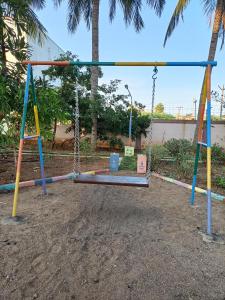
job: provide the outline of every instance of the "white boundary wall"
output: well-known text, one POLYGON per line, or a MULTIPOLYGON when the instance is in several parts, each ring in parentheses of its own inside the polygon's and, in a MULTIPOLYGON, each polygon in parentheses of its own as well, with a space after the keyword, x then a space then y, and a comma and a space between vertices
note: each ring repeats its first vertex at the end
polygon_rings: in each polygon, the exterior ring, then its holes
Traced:
MULTIPOLYGON (((191 141, 193 140, 196 126, 196 122, 189 120, 173 120, 169 121, 163 120, 156 120, 153 124, 153 144, 162 144, 172 138, 181 139, 187 139, 191 141)), ((212 144, 216 143, 220 145, 225 148, 225 121, 218 121, 216 122, 212 122, 212 144)), ((145 138, 142 138, 142 145, 145 141, 145 138)))
MULTIPOLYGON (((162 144, 172 138, 193 140, 195 128, 196 125, 194 121, 190 120, 155 120, 153 124, 153 144, 162 144)), ((216 143, 220 145, 225 148, 225 121, 217 121, 212 123, 212 144, 216 143)), ((64 140, 73 137, 73 131, 68 134, 65 133, 67 125, 58 125, 57 127, 56 140, 64 140)), ((142 136, 142 146, 144 147, 146 140, 144 136, 142 136)), ((122 139, 126 145, 127 139, 128 138, 124 137, 122 139)))

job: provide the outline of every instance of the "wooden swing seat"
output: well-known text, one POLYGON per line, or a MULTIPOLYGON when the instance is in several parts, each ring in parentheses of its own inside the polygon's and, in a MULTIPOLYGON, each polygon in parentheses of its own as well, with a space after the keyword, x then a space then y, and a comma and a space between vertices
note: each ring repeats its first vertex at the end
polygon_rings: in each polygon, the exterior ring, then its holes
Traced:
POLYGON ((122 176, 102 175, 101 175, 79 174, 74 180, 75 183, 90 184, 98 184, 107 185, 126 186, 145 187, 149 187, 149 183, 147 178, 146 177, 142 177, 122 176))

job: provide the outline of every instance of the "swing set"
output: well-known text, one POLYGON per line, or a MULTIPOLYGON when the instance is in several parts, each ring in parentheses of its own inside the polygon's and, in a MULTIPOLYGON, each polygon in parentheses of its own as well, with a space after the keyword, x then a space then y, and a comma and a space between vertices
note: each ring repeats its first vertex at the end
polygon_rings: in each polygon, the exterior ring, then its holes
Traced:
MULTIPOLYGON (((33 76, 33 66, 41 65, 44 66, 59 66, 63 67, 70 66, 103 66, 150 67, 154 67, 153 74, 152 111, 153 113, 155 90, 155 83, 157 71, 157 67, 202 67, 206 68, 206 74, 204 82, 203 96, 203 100, 200 112, 200 122, 198 130, 198 139, 195 160, 191 199, 190 203, 194 206, 195 195, 195 191, 197 180, 197 173, 200 150, 202 146, 207 147, 207 234, 212 235, 212 210, 211 187, 211 76, 212 68, 218 64, 214 61, 186 62, 113 62, 91 61, 84 62, 80 61, 23 61, 23 65, 27 65, 27 74, 24 98, 22 121, 20 132, 20 139, 17 166, 15 186, 12 214, 12 218, 16 219, 17 215, 17 209, 22 157, 24 140, 37 139, 40 163, 41 179, 43 194, 47 194, 46 185, 47 182, 45 177, 41 135, 39 123, 37 99, 33 76), (30 136, 25 136, 25 129, 30 85, 31 87, 36 131, 36 135, 30 136), (207 109, 206 114, 207 123, 206 130, 207 134, 206 142, 202 142, 202 134, 206 101, 207 99, 207 109)), ((80 150, 79 144, 80 140, 79 123, 79 115, 78 86, 77 84, 76 92, 74 146, 74 164, 73 177, 74 183, 112 185, 138 187, 148 187, 151 173, 151 149, 152 121, 150 127, 150 133, 148 136, 148 153, 147 172, 145 177, 118 176, 106 175, 93 175, 80 173, 80 150)))

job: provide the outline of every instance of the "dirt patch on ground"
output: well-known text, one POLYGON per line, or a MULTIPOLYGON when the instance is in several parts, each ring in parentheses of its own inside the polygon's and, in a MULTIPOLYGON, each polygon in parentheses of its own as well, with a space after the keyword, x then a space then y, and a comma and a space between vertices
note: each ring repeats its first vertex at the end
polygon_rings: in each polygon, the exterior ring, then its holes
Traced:
MULTIPOLYGON (((40 187, 21 190, 18 213, 26 218, 26 222, 18 226, 0 225, 0 299, 71 299, 126 300, 188 299, 221 300, 225 299, 225 246, 203 242, 198 230, 205 230, 206 218, 206 204, 205 197, 198 195, 195 209, 187 204, 191 192, 153 177, 150 189, 139 188, 81 185, 67 181, 48 186, 49 196, 42 198, 40 187)), ((223 203, 213 202, 214 231, 225 234, 225 208, 223 203)), ((12 204, 12 193, 0 196, 0 218, 10 215, 12 204)))
MULTIPOLYGON (((45 176, 49 177, 62 175, 73 172, 73 156, 57 156, 45 155, 45 176)), ((40 173, 39 159, 38 155, 30 155, 24 156, 22 163, 21 172, 21 181, 41 178, 40 173)), ((1 158, 0 165, 0 184, 5 184, 15 182, 15 178, 16 172, 14 160, 10 154, 6 156, 1 158)), ((88 158, 82 157, 81 160, 81 171, 84 172, 84 171, 102 169, 109 168, 109 159, 106 157, 93 156, 88 158)))

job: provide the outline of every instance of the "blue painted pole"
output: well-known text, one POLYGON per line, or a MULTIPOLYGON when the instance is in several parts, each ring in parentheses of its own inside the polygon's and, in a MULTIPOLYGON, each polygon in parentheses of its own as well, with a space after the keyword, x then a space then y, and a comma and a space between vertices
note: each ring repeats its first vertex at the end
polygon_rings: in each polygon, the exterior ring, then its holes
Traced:
POLYGON ((130 113, 129 126, 129 140, 131 141, 132 127, 132 107, 130 113))
POLYGON ((29 87, 31 79, 31 72, 32 68, 30 64, 29 63, 27 70, 27 77, 25 89, 24 100, 24 105, 23 109, 22 122, 20 132, 20 139, 22 139, 24 138, 24 134, 26 121, 27 110, 27 106, 29 98, 29 87))
POLYGON ((211 189, 211 68, 210 64, 207 68, 207 233, 208 235, 212 235, 212 208, 211 189))
POLYGON ((42 182, 42 186, 43 194, 45 195, 47 194, 46 185, 45 175, 44 168, 44 163, 42 146, 42 142, 40 130, 38 113, 37 100, 34 83, 33 76, 33 72, 31 68, 31 82, 32 92, 34 103, 34 110, 35 120, 36 130, 38 137, 38 148, 39 154, 40 166, 42 182))

